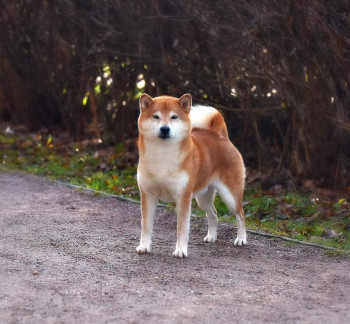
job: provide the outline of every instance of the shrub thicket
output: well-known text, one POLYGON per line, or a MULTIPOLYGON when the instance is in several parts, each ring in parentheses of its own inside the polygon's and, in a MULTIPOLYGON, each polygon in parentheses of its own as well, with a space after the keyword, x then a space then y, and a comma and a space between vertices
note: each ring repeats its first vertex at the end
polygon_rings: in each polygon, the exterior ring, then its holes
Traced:
POLYGON ((0 22, 0 115, 1 119, 23 124, 32 129, 55 126, 67 129, 75 136, 86 136, 92 132, 117 141, 136 136, 137 97, 144 91, 152 95, 169 94, 177 96, 189 91, 197 102, 212 104, 222 109, 228 122, 230 135, 245 155, 248 164, 254 163, 260 168, 274 166, 276 170, 287 169, 297 178, 304 177, 315 179, 320 183, 337 186, 349 185, 350 125, 349 121, 350 91, 350 17, 348 0, 233 1, 167 0, 133 1, 85 0, 65 0, 57 1, 37 0, 1 1, 0 22))

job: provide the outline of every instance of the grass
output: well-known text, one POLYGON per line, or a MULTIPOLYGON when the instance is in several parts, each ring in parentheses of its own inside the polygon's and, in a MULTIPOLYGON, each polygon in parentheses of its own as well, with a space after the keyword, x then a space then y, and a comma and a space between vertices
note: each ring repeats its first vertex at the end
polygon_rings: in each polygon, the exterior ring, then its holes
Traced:
MULTIPOLYGON (((282 193, 275 195, 255 189, 248 189, 245 195, 245 199, 248 203, 244 207, 246 214, 246 219, 247 227, 254 230, 270 233, 312 243, 349 250, 350 248, 350 213, 349 204, 346 199, 341 199, 335 202, 325 201, 318 199, 313 199, 307 194, 303 194, 295 192, 291 193, 282 193)), ((217 199, 216 206, 220 215, 227 213, 227 210, 218 197, 217 199)), ((236 224, 235 218, 231 217, 225 217, 226 220, 236 224)))
POLYGON ((98 146, 85 146, 74 144, 63 149, 57 148, 51 141, 49 146, 45 140, 32 138, 23 142, 18 140, 10 143, 12 145, 6 145, 0 137, 0 161, 3 167, 20 169, 32 173, 46 176, 50 178, 62 180, 73 184, 128 197, 138 199, 139 194, 136 182, 136 166, 129 166, 121 168, 119 159, 122 154, 121 148, 117 146, 108 152, 108 156, 99 156, 98 146))
MULTIPOLYGON (((64 145, 50 135, 43 137, 39 135, 33 136, 8 137, 0 135, 0 162, 5 168, 17 169, 97 190, 115 194, 129 198, 139 200, 139 193, 136 180, 136 166, 125 162, 123 146, 119 145, 108 149, 99 143, 71 143, 64 145)), ((246 190, 244 199, 247 227, 250 229, 288 237, 300 240, 343 249, 350 250, 350 208, 349 201, 344 198, 333 201, 312 198, 309 194, 287 191, 276 193, 262 190, 257 187, 250 186, 246 190)), ((230 215, 226 207, 218 196, 215 203, 220 220, 236 224, 235 218, 230 215)), ((205 215, 194 203, 194 211, 200 215, 205 215)))

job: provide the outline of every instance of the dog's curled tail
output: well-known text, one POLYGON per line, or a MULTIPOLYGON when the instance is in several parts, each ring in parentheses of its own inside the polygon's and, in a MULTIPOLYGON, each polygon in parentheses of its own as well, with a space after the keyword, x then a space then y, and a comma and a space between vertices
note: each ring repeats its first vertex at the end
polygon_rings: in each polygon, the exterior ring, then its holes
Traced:
POLYGON ((191 121, 192 125, 192 129, 207 129, 212 131, 225 138, 228 138, 228 133, 226 125, 223 117, 219 111, 212 107, 208 106, 197 105, 192 107, 190 114, 191 121))

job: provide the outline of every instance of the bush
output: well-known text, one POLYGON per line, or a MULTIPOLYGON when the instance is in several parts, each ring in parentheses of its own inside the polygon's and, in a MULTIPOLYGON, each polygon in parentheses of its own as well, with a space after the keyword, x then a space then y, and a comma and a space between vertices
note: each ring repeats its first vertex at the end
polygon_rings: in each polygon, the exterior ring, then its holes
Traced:
POLYGON ((0 118, 23 124, 32 129, 57 126, 68 130, 75 136, 101 136, 115 142, 136 136, 137 99, 144 90, 151 95, 169 94, 177 96, 189 91, 196 102, 207 103, 223 109, 231 137, 246 157, 247 164, 261 168, 289 169, 295 178, 311 178, 324 185, 339 186, 350 186, 350 128, 349 117, 350 95, 350 32, 348 16, 348 1, 299 1, 205 1, 194 0, 182 1, 171 0, 127 1, 88 0, 84 1, 63 0, 58 2, 25 0, 18 2, 2 1, 0 16, 1 55, 0 72, 0 118))

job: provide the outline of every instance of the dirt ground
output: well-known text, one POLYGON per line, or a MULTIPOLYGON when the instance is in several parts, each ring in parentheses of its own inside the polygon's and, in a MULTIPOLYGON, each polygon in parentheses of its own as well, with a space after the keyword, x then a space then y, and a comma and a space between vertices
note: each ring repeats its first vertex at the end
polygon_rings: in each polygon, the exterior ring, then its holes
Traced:
POLYGON ((283 241, 249 234, 247 247, 233 247, 234 229, 227 226, 219 225, 218 240, 214 245, 202 242, 206 232, 205 220, 197 218, 192 220, 189 250, 189 257, 185 259, 174 259, 171 255, 175 245, 176 218, 173 212, 158 208, 155 229, 153 252, 149 255, 139 255, 135 253, 140 231, 140 214, 139 205, 79 191, 32 175, 11 173, 1 171, 0 179, 0 323, 224 323, 350 323, 350 262, 349 258, 325 256, 325 250, 296 244, 290 245, 283 241))

